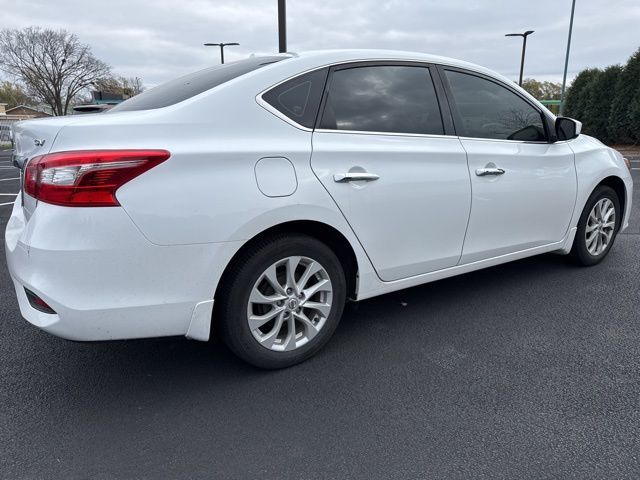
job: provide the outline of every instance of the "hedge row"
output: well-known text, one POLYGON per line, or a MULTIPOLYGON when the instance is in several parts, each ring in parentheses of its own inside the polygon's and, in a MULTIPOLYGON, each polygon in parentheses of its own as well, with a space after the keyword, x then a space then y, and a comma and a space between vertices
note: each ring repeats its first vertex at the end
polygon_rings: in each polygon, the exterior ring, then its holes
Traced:
POLYGON ((580 72, 571 85, 567 92, 564 115, 580 120, 583 124, 583 132, 610 144, 640 144, 640 48, 630 58, 624 66, 615 65, 604 69, 587 69, 580 72))

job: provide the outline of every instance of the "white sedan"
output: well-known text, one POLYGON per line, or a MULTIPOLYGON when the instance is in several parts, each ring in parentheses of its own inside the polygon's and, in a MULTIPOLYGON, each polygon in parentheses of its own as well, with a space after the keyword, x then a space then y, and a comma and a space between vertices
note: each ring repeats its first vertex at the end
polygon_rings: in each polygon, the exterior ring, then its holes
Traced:
POLYGON ((485 68, 452 59, 416 53, 349 50, 257 57, 196 72, 143 93, 102 114, 26 121, 15 126, 15 163, 23 169, 22 189, 6 229, 6 255, 22 314, 27 321, 57 336, 76 340, 100 340, 181 335, 204 342, 216 333, 243 359, 264 369, 290 366, 315 354, 335 332, 347 299, 355 301, 545 252, 569 253, 582 265, 595 265, 609 253, 617 234, 628 226, 633 186, 628 166, 620 153, 581 133, 579 121, 557 118, 513 82, 485 68))

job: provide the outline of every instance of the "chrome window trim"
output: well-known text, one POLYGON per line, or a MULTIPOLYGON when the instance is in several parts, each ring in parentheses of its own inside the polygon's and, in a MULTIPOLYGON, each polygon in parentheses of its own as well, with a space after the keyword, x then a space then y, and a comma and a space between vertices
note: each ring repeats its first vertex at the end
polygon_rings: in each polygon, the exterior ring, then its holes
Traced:
MULTIPOLYGON (((532 144, 549 145, 552 144, 548 141, 525 141, 521 140, 499 139, 479 137, 457 136, 461 140, 487 141, 492 142, 499 142, 525 144, 532 144)), ((557 141, 553 143, 558 143, 557 141)))
MULTIPOLYGON (((549 145, 549 142, 545 141, 527 141, 517 140, 495 139, 476 137, 467 137, 452 135, 426 134, 406 133, 390 132, 370 131, 348 130, 318 129, 314 129, 316 133, 347 134, 374 135, 390 136, 436 138, 443 138, 452 139, 481 141, 513 143, 518 144, 528 144, 549 145)), ((566 141, 553 143, 566 143, 566 141)))
POLYGON ((403 133, 401 132, 391 132, 371 131, 349 130, 327 129, 321 129, 319 128, 314 131, 320 133, 354 134, 369 135, 394 136, 409 137, 443 138, 460 138, 454 135, 436 134, 403 133))
POLYGON ((272 106, 262 98, 262 95, 273 88, 278 86, 279 84, 263 91, 256 96, 256 102, 262 107, 270 113, 274 115, 289 124, 297 128, 306 132, 313 132, 313 130, 298 123, 291 119, 287 116, 272 106))

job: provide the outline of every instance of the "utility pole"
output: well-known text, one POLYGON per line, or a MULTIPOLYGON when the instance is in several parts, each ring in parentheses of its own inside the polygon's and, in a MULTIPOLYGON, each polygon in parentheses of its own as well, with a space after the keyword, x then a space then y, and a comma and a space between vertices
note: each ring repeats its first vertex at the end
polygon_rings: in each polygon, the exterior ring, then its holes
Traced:
POLYGON ((219 46, 220 50, 221 64, 224 64, 224 47, 229 46, 237 46, 241 44, 234 42, 230 42, 232 43, 204 43, 204 46, 219 46))
POLYGON ((521 60, 519 80, 519 86, 522 86, 523 78, 523 73, 525 57, 527 38, 530 34, 534 33, 534 31, 527 31, 523 33, 512 33, 504 35, 508 37, 513 37, 518 36, 523 37, 523 43, 521 60))
POLYGON ((279 52, 283 53, 287 52, 286 17, 286 0, 278 0, 278 25, 279 47, 279 52))
POLYGON ((572 0, 572 4, 568 36, 566 52, 565 61, 561 94, 560 102, 559 115, 562 116, 564 112, 564 101, 567 75, 569 58, 572 33, 574 18, 575 6, 576 0, 572 0))

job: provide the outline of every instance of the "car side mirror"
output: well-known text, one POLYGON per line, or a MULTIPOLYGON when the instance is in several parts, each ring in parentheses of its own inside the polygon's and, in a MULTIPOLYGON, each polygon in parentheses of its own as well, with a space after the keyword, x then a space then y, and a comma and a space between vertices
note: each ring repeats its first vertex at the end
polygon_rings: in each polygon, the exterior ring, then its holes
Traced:
POLYGON ((569 140, 573 139, 580 135, 582 126, 582 123, 576 120, 566 117, 557 117, 555 123, 555 128, 556 136, 558 141, 569 140))

